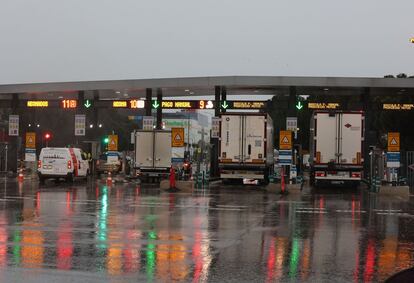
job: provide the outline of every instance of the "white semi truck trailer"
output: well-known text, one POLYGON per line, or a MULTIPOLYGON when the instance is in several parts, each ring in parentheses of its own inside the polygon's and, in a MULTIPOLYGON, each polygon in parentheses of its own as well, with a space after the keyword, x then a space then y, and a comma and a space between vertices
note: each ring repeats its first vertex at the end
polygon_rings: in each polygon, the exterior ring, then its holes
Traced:
POLYGON ((227 113, 221 115, 220 124, 219 161, 220 177, 224 182, 232 180, 256 180, 262 183, 268 182, 269 174, 273 174, 274 157, 273 138, 274 140, 273 122, 270 116, 266 114, 256 113, 227 113))
POLYGON ((364 116, 363 112, 322 111, 315 111, 311 119, 310 134, 310 152, 311 183, 316 186, 326 183, 337 184, 347 184, 356 186, 360 183, 363 176, 363 165, 364 161, 363 157, 364 139, 364 116))
POLYGON ((135 164, 134 168, 138 176, 144 181, 151 180, 160 180, 161 178, 165 178, 169 176, 169 172, 171 165, 172 152, 171 141, 171 131, 157 130, 139 130, 135 132, 135 164))

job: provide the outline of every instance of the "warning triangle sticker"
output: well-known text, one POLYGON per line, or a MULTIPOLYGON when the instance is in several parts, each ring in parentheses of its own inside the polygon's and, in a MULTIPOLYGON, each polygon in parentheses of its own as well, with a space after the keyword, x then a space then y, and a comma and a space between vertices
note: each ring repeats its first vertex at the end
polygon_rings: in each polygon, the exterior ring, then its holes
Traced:
POLYGON ((395 138, 392 138, 391 142, 389 143, 392 145, 397 145, 397 142, 395 138))
POLYGON ((282 138, 282 143, 286 143, 289 144, 289 140, 285 135, 283 139, 282 138))
POLYGON ((33 141, 33 140, 30 136, 28 139, 29 144, 30 143, 34 142, 33 141))
POLYGON ((177 133, 174 139, 177 141, 180 141, 181 140, 181 136, 178 134, 177 133))
POLYGON ((111 140, 111 145, 115 145, 115 141, 113 140, 111 140))

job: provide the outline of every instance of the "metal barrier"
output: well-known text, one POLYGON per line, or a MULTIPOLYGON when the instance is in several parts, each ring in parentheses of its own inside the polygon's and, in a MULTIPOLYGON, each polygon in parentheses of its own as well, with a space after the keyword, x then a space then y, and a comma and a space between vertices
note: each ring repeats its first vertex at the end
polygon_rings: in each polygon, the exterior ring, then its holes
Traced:
POLYGON ((409 187, 410 187, 410 191, 413 191, 414 189, 414 151, 407 151, 405 155, 405 160, 404 160, 406 170, 406 182, 409 187))
POLYGON ((8 168, 8 163, 9 155, 8 150, 9 152, 9 146, 7 142, 0 142, 0 174, 2 175, 6 175, 10 168, 8 168))
POLYGON ((384 153, 381 149, 377 149, 375 148, 370 151, 369 156, 370 154, 369 173, 368 180, 370 185, 371 191, 376 192, 378 192, 379 186, 381 185, 381 181, 384 177, 384 166, 385 158, 384 153))

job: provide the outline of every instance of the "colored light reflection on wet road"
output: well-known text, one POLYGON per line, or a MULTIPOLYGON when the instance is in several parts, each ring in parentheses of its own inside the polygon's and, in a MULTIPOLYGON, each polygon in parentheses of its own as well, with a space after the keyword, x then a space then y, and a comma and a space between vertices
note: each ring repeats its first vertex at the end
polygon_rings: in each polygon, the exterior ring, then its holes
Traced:
POLYGON ((412 223, 414 211, 409 202, 403 200, 378 198, 374 195, 356 191, 346 192, 306 193, 296 196, 283 197, 258 190, 217 190, 200 194, 179 193, 174 195, 152 188, 139 187, 135 185, 109 186, 97 183, 90 185, 67 186, 62 188, 58 185, 41 188, 31 184, 22 186, 10 185, 0 198, 0 266, 4 272, 0 274, 0 280, 17 266, 23 282, 30 282, 33 277, 44 276, 43 282, 55 282, 66 283, 65 278, 71 278, 71 272, 92 282, 224 282, 375 282, 382 281, 397 271, 414 265, 414 229, 412 223), (62 272, 58 281, 55 276, 51 270, 62 272))

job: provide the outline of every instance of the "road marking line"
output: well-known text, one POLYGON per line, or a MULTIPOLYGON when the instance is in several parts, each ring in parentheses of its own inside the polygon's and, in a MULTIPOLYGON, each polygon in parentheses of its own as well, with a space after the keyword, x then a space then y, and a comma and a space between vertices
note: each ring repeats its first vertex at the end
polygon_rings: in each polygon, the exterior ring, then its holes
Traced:
POLYGON ((353 210, 355 211, 349 210, 336 210, 336 212, 352 213, 366 213, 366 211, 360 210, 353 210))
POLYGON ((329 212, 325 211, 319 211, 305 210, 301 211, 303 210, 297 210, 294 212, 298 213, 317 214, 326 214, 329 212))

